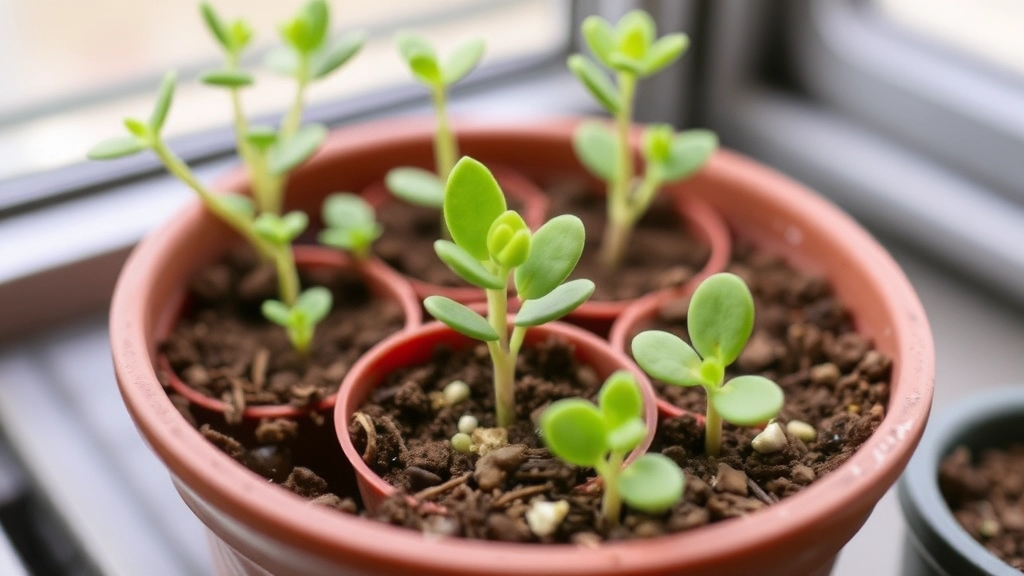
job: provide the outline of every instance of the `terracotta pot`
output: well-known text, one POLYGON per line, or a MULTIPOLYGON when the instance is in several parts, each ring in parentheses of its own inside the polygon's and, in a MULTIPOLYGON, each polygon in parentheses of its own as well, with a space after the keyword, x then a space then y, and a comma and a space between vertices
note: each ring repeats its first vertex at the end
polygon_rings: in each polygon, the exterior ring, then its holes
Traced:
POLYGON ((938 486, 938 470, 943 459, 958 446, 967 446, 974 455, 987 448, 1000 448, 1016 443, 1024 443, 1024 390, 1017 384, 1011 388, 987 392, 967 399, 944 411, 929 428, 899 483, 899 499, 907 525, 901 575, 910 576, 1020 576, 1020 571, 1011 567, 987 550, 962 528, 946 504, 938 486))
MULTIPOLYGON (((408 332, 401 333, 389 338, 363 356, 349 371, 340 387, 334 415, 338 438, 346 457, 355 469, 360 494, 366 507, 372 510, 386 497, 394 492, 394 488, 384 480, 363 461, 348 432, 350 419, 371 392, 396 370, 429 363, 436 348, 442 345, 458 350, 476 345, 477 341, 465 336, 438 322, 433 322, 408 332)), ((580 328, 557 322, 530 328, 524 341, 525 348, 554 336, 571 344, 580 363, 593 367, 602 380, 617 370, 629 370, 636 375, 645 403, 645 420, 648 430, 648 435, 633 454, 637 456, 645 452, 653 440, 657 422, 657 411, 654 391, 647 377, 625 355, 610 349, 607 342, 580 328)), ((632 462, 633 455, 625 463, 632 462)))
MULTIPOLYGON (((499 165, 493 165, 489 167, 509 200, 515 199, 520 205, 519 212, 529 227, 535 230, 545 222, 549 204, 547 196, 529 180, 515 171, 499 165)), ((408 275, 402 275, 411 286, 420 300, 432 295, 445 296, 461 303, 468 304, 485 301, 485 292, 481 289, 468 285, 456 286, 444 286, 430 283, 408 275)), ((400 202, 388 191, 383 182, 378 181, 361 194, 378 211, 400 202)))
MULTIPOLYGON (((729 222, 766 246, 797 246, 796 258, 828 274, 841 297, 857 311, 858 329, 874 338, 876 347, 894 359, 891 396, 887 415, 876 432, 848 462, 801 493, 743 519, 720 523, 674 536, 589 549, 567 546, 492 545, 467 541, 427 541, 419 534, 315 507, 243 468, 202 438, 177 412, 157 378, 155 366, 158 321, 172 299, 198 267, 215 258, 209 246, 225 245, 232 235, 196 205, 141 244, 124 268, 112 303, 110 328, 115 370, 125 403, 138 428, 168 468, 184 500, 215 535, 217 556, 231 555, 232 574, 417 574, 421 576, 517 575, 524 574, 652 575, 713 574, 717 576, 827 574, 838 551, 855 533, 905 465, 924 428, 932 395, 934 356, 930 331, 922 306, 898 266, 868 234, 835 207, 787 178, 734 154, 722 150, 685 190, 724 214, 729 222)), ((334 190, 361 190, 391 166, 390 155, 429 147, 430 125, 400 121, 341 130, 316 157, 294 175, 289 204, 317 208, 323 197, 334 190)), ((576 161, 569 143, 575 121, 558 121, 539 125, 461 125, 459 135, 463 151, 484 161, 515 166, 533 179, 562 172, 576 161)))
MULTIPOLYGON (((358 264, 341 251, 330 248, 310 246, 295 246, 293 252, 297 267, 304 270, 331 268, 340 269, 356 269, 373 293, 398 305, 402 311, 404 320, 403 330, 408 330, 422 323, 421 304, 410 285, 381 263, 373 260, 358 264)), ((257 420, 265 418, 298 418, 311 411, 325 413, 333 408, 337 394, 333 394, 314 405, 303 407, 288 405, 259 405, 246 407, 242 413, 242 420, 257 420)), ((228 408, 222 400, 208 396, 183 382, 172 369, 165 356, 160 354, 157 360, 160 368, 165 377, 169 387, 193 404, 213 413, 223 414, 228 408)), ((161 340, 171 333, 185 304, 186 292, 180 292, 170 307, 175 313, 164 315, 156 335, 161 340)))

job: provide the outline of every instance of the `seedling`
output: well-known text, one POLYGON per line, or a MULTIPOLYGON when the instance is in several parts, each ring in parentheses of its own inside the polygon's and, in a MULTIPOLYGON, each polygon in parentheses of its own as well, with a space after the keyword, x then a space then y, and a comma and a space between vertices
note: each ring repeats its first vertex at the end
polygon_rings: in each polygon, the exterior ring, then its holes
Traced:
POLYGON ((371 244, 381 236, 382 228, 376 220, 373 208, 360 196, 344 193, 336 193, 327 197, 322 208, 322 213, 325 229, 320 232, 319 239, 321 243, 338 248, 353 255, 357 260, 362 261, 369 257, 371 244))
POLYGON ((708 455, 718 455, 721 444, 722 420, 740 426, 752 426, 766 422, 777 415, 783 404, 783 393, 777 384, 766 378, 754 375, 737 376, 724 383, 725 369, 738 358, 752 333, 754 317, 754 302, 747 285, 737 275, 720 273, 709 277, 695 290, 688 307, 687 326, 693 347, 674 335, 663 331, 653 330, 640 333, 631 341, 633 356, 641 368, 652 377, 676 386, 703 386, 707 394, 707 409, 705 421, 705 448, 708 455))
POLYGON ((280 301, 271 299, 264 302, 261 309, 264 316, 269 320, 285 328, 289 338, 295 350, 304 356, 308 355, 316 325, 326 317, 331 310, 332 302, 332 296, 330 291, 322 287, 312 287, 302 292, 295 301, 294 305, 290 306, 280 301))
POLYGON ((562 399, 552 403, 542 414, 539 422, 542 439, 553 454, 568 463, 593 468, 603 481, 602 515, 609 526, 619 523, 622 501, 634 509, 656 514, 667 510, 681 499, 685 485, 685 477, 681 469, 668 457, 655 453, 641 455, 623 470, 622 465, 627 455, 636 448, 645 437, 647 430, 643 420, 643 399, 634 376, 624 370, 611 375, 602 386, 597 405, 579 398, 562 399))
POLYGON ((554 217, 532 234, 518 213, 507 209, 504 194, 490 171, 478 161, 464 156, 456 165, 448 179, 444 194, 443 215, 453 241, 437 240, 434 245, 437 255, 457 275, 469 283, 486 290, 487 318, 447 297, 431 296, 424 301, 425 308, 436 318, 460 333, 486 342, 493 362, 497 425, 506 427, 515 421, 514 381, 516 360, 528 328, 558 319, 573 310, 589 298, 594 289, 593 281, 582 279, 565 282, 578 261, 584 247, 585 233, 582 222, 576 216, 566 215, 554 217), (508 323, 508 287, 511 279, 522 303, 510 333, 508 323))
POLYGON ((582 34, 597 63, 580 54, 569 56, 568 65, 592 95, 615 119, 615 132, 599 122, 587 122, 580 125, 574 136, 574 146, 577 156, 587 169, 607 183, 607 225, 602 239, 601 260, 607 270, 614 270, 620 265, 636 223, 645 213, 663 184, 683 180, 698 171, 718 146, 717 136, 708 130, 688 130, 676 134, 669 125, 657 125, 646 128, 643 138, 644 173, 642 177, 636 175, 630 138, 635 90, 639 80, 652 76, 682 56, 690 42, 685 34, 669 34, 656 39, 656 25, 648 13, 633 9, 614 26, 599 16, 590 16, 582 23, 582 34), (606 71, 615 76, 614 85, 606 71))
POLYGON ((410 33, 400 33, 396 39, 399 51, 415 79, 430 90, 437 120, 434 144, 435 172, 413 167, 401 167, 393 169, 386 175, 386 185, 393 194, 412 204, 441 209, 444 198, 445 183, 458 157, 458 145, 449 125, 446 107, 448 88, 471 72, 478 64, 485 50, 485 43, 481 38, 464 42, 442 63, 434 48, 423 38, 410 33))

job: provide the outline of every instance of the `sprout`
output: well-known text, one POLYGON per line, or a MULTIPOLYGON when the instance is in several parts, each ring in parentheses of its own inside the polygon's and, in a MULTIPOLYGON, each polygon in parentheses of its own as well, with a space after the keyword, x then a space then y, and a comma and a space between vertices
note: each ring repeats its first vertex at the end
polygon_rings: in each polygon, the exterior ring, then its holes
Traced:
POLYGON ((618 524, 623 499, 631 508, 650 513, 660 513, 672 507, 683 495, 685 475, 672 460, 661 454, 643 454, 623 470, 622 465, 628 453, 635 449, 646 436, 647 428, 642 420, 643 400, 634 376, 625 370, 611 374, 602 387, 597 406, 583 399, 572 398, 555 401, 540 416, 540 429, 543 440, 553 454, 569 464, 594 468, 604 483, 602 511, 605 521, 611 525, 618 524))
POLYGON ((316 325, 325 318, 330 311, 332 304, 332 296, 330 291, 322 287, 313 287, 302 292, 291 307, 274 299, 264 301, 261 310, 263 314, 268 320, 285 328, 289 338, 295 350, 304 356, 308 355, 316 325))
POLYGON ((319 239, 321 243, 341 249, 351 254, 358 260, 365 260, 369 256, 371 244, 382 234, 382 228, 375 218, 374 210, 364 199, 357 195, 337 193, 329 196, 325 199, 322 209, 322 215, 326 228, 320 232, 319 239))
POLYGON ((467 75, 477 66, 485 51, 485 43, 481 38, 462 43, 443 63, 438 57, 435 50, 425 39, 405 31, 396 37, 399 50, 415 79, 429 89, 432 95, 437 121, 434 146, 435 162, 435 172, 412 167, 400 167, 391 170, 386 177, 386 185, 393 194, 412 204, 440 209, 443 203, 445 183, 458 157, 458 145, 449 126, 446 109, 446 90, 453 84, 467 75))
POLYGON ((754 314, 753 299, 744 281, 734 274, 720 273, 707 278, 695 291, 690 301, 687 322, 693 348, 681 339, 667 332, 651 330, 640 333, 632 341, 633 356, 647 374, 664 382, 679 386, 703 386, 707 393, 707 409, 705 425, 705 448, 708 455, 718 455, 721 442, 722 420, 741 426, 757 425, 774 417, 783 406, 783 394, 778 385, 764 377, 751 375, 735 377, 724 383, 725 368, 737 359, 752 333, 754 314))
POLYGON ((518 213, 507 210, 504 195, 492 174, 479 162, 467 157, 460 160, 452 171, 445 188, 443 215, 453 241, 439 240, 435 242, 435 250, 440 259, 457 275, 471 284, 486 289, 487 303, 487 319, 465 306, 445 297, 431 296, 424 301, 425 308, 436 318, 462 334, 486 342, 493 363, 497 421, 499 426, 507 426, 515 420, 514 380, 516 359, 528 328, 558 319, 573 310, 590 297, 594 289, 593 281, 581 279, 563 283, 575 267, 583 250, 585 234, 582 222, 574 216, 564 215, 551 219, 533 234, 518 213), (513 279, 522 303, 510 334, 507 323, 509 279, 513 279))
POLYGON ((590 16, 582 23, 582 35, 598 64, 580 54, 571 55, 567 65, 595 98, 616 120, 615 132, 598 121, 582 123, 574 136, 574 149, 584 167, 608 184, 608 220, 602 240, 601 259, 606 269, 613 270, 621 263, 634 226, 647 210, 662 185, 687 178, 699 170, 718 146, 716 134, 706 130, 689 130, 676 134, 669 125, 651 126, 644 131, 642 151, 645 169, 642 179, 636 175, 629 136, 636 82, 662 70, 681 56, 688 47, 689 39, 685 34, 670 34, 656 39, 655 23, 646 12, 634 10, 625 15, 613 29, 610 23, 597 16, 590 16), (612 83, 602 66, 616 77, 616 84, 612 83))

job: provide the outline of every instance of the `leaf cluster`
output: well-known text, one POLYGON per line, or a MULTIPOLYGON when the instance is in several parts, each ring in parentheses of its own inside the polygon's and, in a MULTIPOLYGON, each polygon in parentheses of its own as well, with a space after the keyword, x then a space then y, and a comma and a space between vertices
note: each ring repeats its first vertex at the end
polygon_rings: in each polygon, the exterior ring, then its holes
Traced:
POLYGON ((440 59, 434 47, 421 36, 408 32, 401 32, 395 37, 400 54, 415 78, 430 89, 444 89, 465 77, 476 67, 482 58, 485 48, 485 41, 479 38, 470 40, 460 45, 444 60, 440 59))
POLYGON ((360 196, 348 193, 335 193, 326 198, 322 207, 322 217, 325 227, 319 234, 319 241, 323 244, 341 249, 352 254, 360 260, 369 257, 371 244, 379 238, 383 230, 375 217, 374 209, 360 196))
POLYGON ((316 325, 324 319, 330 311, 332 306, 332 294, 328 289, 321 287, 311 287, 302 292, 291 307, 278 300, 271 299, 263 302, 261 311, 268 320, 285 328, 289 338, 296 350, 303 355, 307 355, 312 341, 316 325))
MULTIPOLYGON (((718 147, 718 138, 714 132, 702 129, 692 129, 676 133, 669 124, 650 125, 644 130, 642 152, 646 170, 655 175, 659 183, 668 183, 686 179, 701 169, 718 147)), ((618 158, 621 144, 611 128, 600 122, 588 121, 581 124, 574 133, 573 144, 576 155, 587 169, 594 175, 607 182, 613 182, 620 178, 618 158)))

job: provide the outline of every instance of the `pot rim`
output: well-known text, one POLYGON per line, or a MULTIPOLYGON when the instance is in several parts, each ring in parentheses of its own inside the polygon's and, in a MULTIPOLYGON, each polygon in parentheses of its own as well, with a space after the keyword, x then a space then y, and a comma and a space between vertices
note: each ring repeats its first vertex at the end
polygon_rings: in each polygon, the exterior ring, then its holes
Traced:
POLYGON ((898 496, 901 508, 908 525, 908 538, 919 548, 926 548, 930 555, 937 552, 941 557, 941 567, 932 566, 949 574, 982 574, 1010 576, 1020 574, 984 547, 962 528, 945 502, 938 485, 938 472, 942 459, 961 443, 963 437, 986 422, 1014 418, 1024 421, 1024 389, 1019 384, 980 393, 958 401, 941 412, 926 432, 898 484, 898 496))
MULTIPOLYGON (((922 433, 930 407, 934 376, 934 348, 925 311, 906 277, 885 250, 850 218, 824 199, 777 172, 732 152, 720 149, 704 169, 707 177, 727 180, 793 210, 812 209, 822 214, 824 220, 814 224, 859 247, 847 256, 885 290, 882 305, 893 324, 894 341, 901 360, 894 368, 893 381, 902 383, 878 429, 847 462, 797 495, 749 516, 672 536, 585 549, 573 546, 544 546, 451 540, 427 542, 420 534, 327 510, 310 509, 301 498, 274 487, 228 459, 183 420, 157 380, 150 354, 152 331, 147 318, 150 308, 145 296, 161 278, 159 263, 174 253, 173 248, 205 218, 202 206, 195 201, 177 218, 142 242, 128 260, 115 290, 111 310, 111 345, 121 393, 137 427, 173 474, 199 496, 215 503, 226 516, 299 551, 339 563, 369 567, 380 561, 431 574, 546 572, 556 563, 572 574, 648 574, 678 571, 735 556, 744 551, 765 554, 797 533, 856 513, 858 498, 879 499, 897 478, 922 433), (757 527, 777 526, 768 532, 757 527)), ((542 143, 564 147, 580 118, 562 118, 536 124, 496 125, 492 123, 460 124, 458 133, 464 150, 499 142, 519 154, 529 154, 542 143)), ((430 142, 433 122, 393 119, 337 133, 309 163, 330 163, 334 157, 359 151, 383 153, 398 140, 430 142)), ((245 177, 237 173, 221 182, 238 187, 245 177)))

